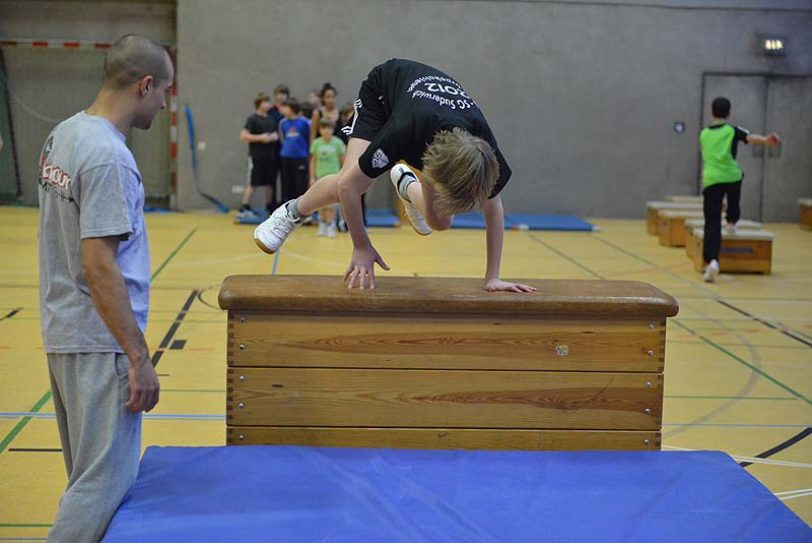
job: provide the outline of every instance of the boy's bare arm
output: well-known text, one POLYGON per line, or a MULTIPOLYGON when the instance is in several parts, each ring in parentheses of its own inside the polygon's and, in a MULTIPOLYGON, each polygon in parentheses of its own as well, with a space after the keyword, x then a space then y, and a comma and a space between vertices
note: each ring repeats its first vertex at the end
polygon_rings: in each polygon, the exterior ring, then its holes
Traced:
POLYGON ((340 178, 338 182, 338 194, 342 214, 347 224, 353 244, 353 253, 350 264, 345 274, 345 280, 349 288, 375 288, 374 266, 377 262, 385 271, 390 269, 372 245, 364 227, 361 197, 371 186, 373 181, 364 174, 356 163, 352 165, 340 178))
POLYGON ((240 141, 246 143, 269 143, 273 141, 273 137, 271 133, 255 134, 251 134, 247 129, 242 129, 239 136, 240 141))
POLYGON ((502 281, 499 277, 504 235, 504 211, 499 195, 487 200, 483 207, 483 212, 486 226, 487 262, 484 288, 489 291, 532 292, 537 288, 524 284, 502 281))
POLYGON ((748 134, 746 137, 748 144, 755 144, 768 145, 772 146, 777 145, 781 141, 779 136, 775 133, 772 133, 767 136, 756 134, 748 134))

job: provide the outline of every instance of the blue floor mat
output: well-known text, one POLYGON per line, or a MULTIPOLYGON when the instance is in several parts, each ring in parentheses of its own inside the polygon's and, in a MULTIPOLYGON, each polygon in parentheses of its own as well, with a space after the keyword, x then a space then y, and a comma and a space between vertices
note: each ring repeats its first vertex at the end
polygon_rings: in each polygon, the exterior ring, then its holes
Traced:
MULTIPOLYGON (((594 225, 576 216, 570 215, 547 215, 517 214, 511 213, 505 215, 505 229, 536 230, 565 231, 593 231, 594 225)), ((451 228, 472 229, 485 229, 485 223, 484 216, 478 212, 472 212, 456 215, 451 228)))
POLYGON ((394 227, 400 224, 399 218, 388 209, 367 209, 366 214, 367 227, 394 227))
POLYGON ((267 542, 308 543, 316 541, 382 543, 444 542, 693 543, 809 543, 812 530, 782 502, 726 454, 717 452, 582 452, 405 450, 263 446, 227 447, 148 447, 134 486, 110 524, 104 542, 267 542))
MULTIPOLYGON (((366 218, 368 227, 393 227, 398 226, 400 222, 397 216, 387 209, 367 209, 366 218)), ((268 218, 268 214, 263 210, 255 210, 258 215, 257 217, 241 218, 234 218, 235 224, 255 225, 259 224, 268 218)))
POLYGON ((506 215, 506 228, 515 229, 540 230, 563 231, 592 231, 595 226, 576 216, 570 215, 543 215, 521 214, 510 213, 506 215))

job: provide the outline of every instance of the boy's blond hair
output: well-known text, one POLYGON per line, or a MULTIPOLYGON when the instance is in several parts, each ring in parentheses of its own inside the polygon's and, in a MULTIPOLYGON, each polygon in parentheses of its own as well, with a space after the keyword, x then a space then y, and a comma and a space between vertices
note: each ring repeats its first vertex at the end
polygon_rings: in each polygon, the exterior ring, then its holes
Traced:
POLYGON ((427 148, 423 156, 425 181, 429 183, 437 194, 433 207, 439 215, 447 216, 471 210, 482 205, 492 192, 499 175, 499 165, 493 148, 484 140, 474 136, 459 127, 449 131, 442 131, 436 134, 432 142, 427 148))

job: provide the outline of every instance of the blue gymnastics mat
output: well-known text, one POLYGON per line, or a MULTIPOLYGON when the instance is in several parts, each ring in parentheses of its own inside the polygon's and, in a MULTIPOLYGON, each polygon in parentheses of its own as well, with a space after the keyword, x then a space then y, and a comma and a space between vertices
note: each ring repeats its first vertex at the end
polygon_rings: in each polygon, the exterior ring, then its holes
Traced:
MULTIPOLYGON (((569 231, 581 231, 590 232, 595 229, 594 225, 576 216, 570 215, 541 215, 505 213, 505 229, 534 230, 569 231)), ((485 223, 484 216, 478 212, 472 212, 457 215, 452 224, 452 228, 473 229, 485 229, 485 223)))
POLYGON ((631 543, 640 542, 796 543, 812 541, 812 529, 726 454, 714 452, 563 452, 431 451, 258 446, 235 447, 150 447, 145 453, 135 485, 109 526, 105 542, 311 542, 506 542, 631 543))
MULTIPOLYGON (((367 209, 366 214, 367 227, 394 227, 400 224, 399 218, 388 209, 367 209)), ((235 224, 255 225, 259 224, 268 218, 268 213, 264 210, 256 210, 258 217, 244 218, 234 218, 235 224)))

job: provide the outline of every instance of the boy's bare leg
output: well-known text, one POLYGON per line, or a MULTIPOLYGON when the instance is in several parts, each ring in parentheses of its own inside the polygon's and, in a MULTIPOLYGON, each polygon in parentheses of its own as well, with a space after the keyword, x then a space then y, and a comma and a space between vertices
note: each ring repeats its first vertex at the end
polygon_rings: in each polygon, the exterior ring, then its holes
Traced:
POLYGON ((251 199, 253 195, 254 189, 253 185, 248 185, 245 189, 242 200, 242 205, 249 206, 250 206, 251 199))
POLYGON ((442 216, 437 214, 434 210, 431 204, 434 194, 429 185, 422 183, 418 173, 418 181, 410 183, 406 188, 409 199, 412 203, 424 216, 428 225, 434 230, 440 231, 449 229, 453 221, 454 216, 442 216))
POLYGON ((350 165, 357 164, 360 157, 369 145, 369 141, 356 138, 351 138, 348 143, 345 160, 341 172, 331 175, 325 176, 312 185, 297 201, 298 212, 303 216, 308 216, 317 210, 339 202, 338 193, 338 180, 341 175, 350 168, 350 165))

